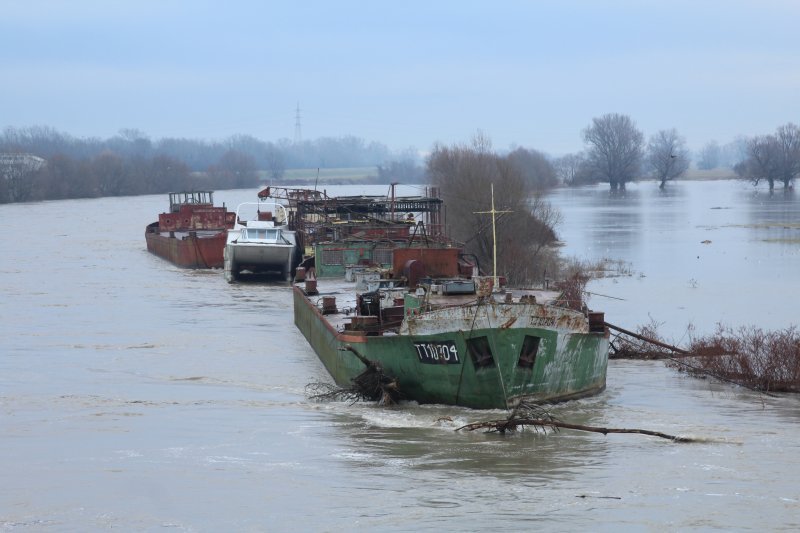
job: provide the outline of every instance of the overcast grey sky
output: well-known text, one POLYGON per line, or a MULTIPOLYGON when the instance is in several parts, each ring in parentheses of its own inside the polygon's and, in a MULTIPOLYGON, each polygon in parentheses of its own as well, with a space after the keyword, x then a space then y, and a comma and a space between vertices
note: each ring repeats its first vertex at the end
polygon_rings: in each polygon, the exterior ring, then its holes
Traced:
POLYGON ((465 142, 481 129, 500 150, 514 144, 558 155, 582 149, 581 131, 596 116, 613 112, 629 114, 646 135, 675 126, 694 149, 713 139, 725 144, 735 136, 768 133, 783 123, 800 120, 800 1, 486 1, 298 1, 276 2, 5 0, 0 19, 0 127, 46 125, 77 136, 110 137, 123 128, 138 128, 154 138, 177 137, 220 139, 241 132, 266 140, 293 137, 297 102, 301 106, 303 138, 353 135, 401 149, 410 146, 426 151, 435 142, 465 142))

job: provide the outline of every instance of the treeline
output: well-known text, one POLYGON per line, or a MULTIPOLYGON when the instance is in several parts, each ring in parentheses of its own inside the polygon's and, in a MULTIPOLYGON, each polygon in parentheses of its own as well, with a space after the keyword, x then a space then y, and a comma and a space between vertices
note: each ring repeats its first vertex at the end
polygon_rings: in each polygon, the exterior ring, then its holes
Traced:
MULTIPOLYGON (((663 189, 667 182, 683 176, 689 170, 692 158, 684 137, 674 128, 659 131, 647 138, 628 115, 612 113, 594 118, 581 135, 586 146, 585 151, 555 159, 553 163, 562 182, 567 185, 578 185, 600 182, 609 183, 612 190, 624 189, 626 183, 642 179, 655 179, 663 189)), ((800 176, 800 128, 791 122, 778 127, 774 134, 760 135, 751 138, 741 137, 723 147, 713 141, 705 145, 694 160, 700 170, 709 170, 724 165, 732 169, 740 178, 748 180, 757 185, 762 180, 768 183, 770 190, 774 189, 776 183, 782 183, 786 190, 791 190, 794 179, 800 176)))
MULTIPOLYGON (((376 167, 376 174, 364 182, 381 183, 432 183, 431 165, 424 166, 414 148, 392 153, 384 144, 349 136, 293 142, 287 139, 269 142, 247 135, 236 135, 222 141, 173 138, 152 140, 140 130, 126 129, 110 139, 78 138, 47 127, 8 128, 0 136, 0 203, 51 199, 157 193, 185 188, 208 188, 219 189, 256 186, 261 175, 274 182, 282 180, 286 169, 376 167), (27 162, 28 155, 41 159, 45 164, 27 162)), ((687 148, 685 139, 675 128, 660 130, 647 138, 628 115, 613 113, 594 118, 580 134, 586 148, 582 151, 555 158, 531 149, 519 148, 502 155, 518 169, 532 190, 544 190, 558 185, 575 186, 602 182, 609 183, 612 190, 624 189, 627 182, 654 178, 663 189, 667 182, 684 176, 693 161, 697 168, 706 170, 724 166, 731 167, 742 178, 757 184, 764 179, 772 190, 777 182, 789 190, 800 171, 800 129, 791 123, 778 127, 775 133, 749 138, 741 137, 723 146, 711 140, 694 156, 687 148)))
MULTIPOLYGON (((0 135, 0 152, 25 152, 47 159, 57 155, 65 155, 78 160, 95 157, 105 152, 111 152, 123 158, 152 158, 158 155, 167 156, 180 161, 187 165, 192 172, 204 171, 219 161, 226 153, 233 151, 245 154, 252 158, 257 168, 272 172, 298 168, 335 168, 377 166, 398 157, 382 143, 366 141, 355 136, 326 137, 298 142, 283 138, 275 142, 263 141, 249 135, 235 135, 221 141, 211 141, 182 138, 166 138, 151 140, 145 133, 135 129, 123 129, 115 136, 107 139, 75 137, 46 126, 35 126, 23 128, 6 127, 0 135)), ((414 151, 404 151, 399 158, 407 157, 414 151)))
POLYGON ((79 159, 59 153, 52 156, 44 163, 28 154, 17 154, 9 164, 0 164, 0 171, 4 179, 0 179, 0 203, 161 193, 189 189, 225 189, 257 186, 258 178, 255 167, 250 158, 235 152, 224 153, 218 164, 211 166, 206 173, 193 173, 188 165, 172 157, 161 155, 150 157, 134 156, 124 157, 109 151, 95 156, 79 159))
POLYGON ((169 138, 154 141, 138 130, 125 129, 110 139, 78 138, 48 127, 8 128, 0 134, 0 203, 72 198, 149 194, 186 189, 224 189, 256 186, 263 175, 273 181, 280 180, 289 168, 323 168, 378 167, 374 181, 424 182, 415 150, 394 153, 381 143, 365 141, 356 137, 324 138, 295 143, 284 139, 275 143, 262 141, 248 135, 237 135, 221 141, 169 138))

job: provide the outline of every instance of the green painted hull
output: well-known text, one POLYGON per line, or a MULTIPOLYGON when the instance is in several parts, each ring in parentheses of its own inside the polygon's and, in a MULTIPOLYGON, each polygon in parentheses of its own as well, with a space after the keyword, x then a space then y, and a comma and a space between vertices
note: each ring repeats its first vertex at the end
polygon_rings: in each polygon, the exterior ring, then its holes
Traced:
MULTIPOLYGON (((352 379, 364 370, 364 365, 351 352, 341 349, 349 344, 362 355, 379 363, 387 374, 397 379, 401 393, 405 398, 422 403, 437 403, 483 409, 512 407, 524 399, 539 402, 559 402, 599 393, 605 388, 609 344, 607 334, 573 331, 564 328, 515 326, 458 329, 427 333, 422 328, 413 334, 374 336, 363 336, 336 331, 299 287, 294 287, 295 323, 339 386, 349 386, 352 379), (468 340, 485 337, 493 357, 493 365, 481 367, 470 354, 468 340), (520 366, 519 359, 526 337, 541 339, 532 367, 520 366), (435 362, 425 357, 418 347, 422 345, 451 346, 452 356, 446 352, 450 365, 442 358, 435 362)), ((513 312, 513 308, 506 306, 502 312, 513 312)))

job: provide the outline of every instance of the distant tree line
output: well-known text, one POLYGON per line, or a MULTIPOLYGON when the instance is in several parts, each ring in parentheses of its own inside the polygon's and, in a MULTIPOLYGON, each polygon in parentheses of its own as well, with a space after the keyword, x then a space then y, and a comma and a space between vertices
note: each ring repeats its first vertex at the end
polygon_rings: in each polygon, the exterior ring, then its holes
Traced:
POLYGON ((569 187, 602 182, 609 182, 611 190, 625 189, 626 183, 647 177, 657 180, 661 189, 670 181, 684 175, 691 165, 691 157, 684 138, 674 128, 659 131, 646 140, 644 135, 628 115, 611 113, 593 119, 589 126, 583 130, 582 137, 587 149, 582 152, 571 154, 555 159, 553 163, 560 181, 569 187))
POLYGON ((206 173, 194 174, 184 162, 165 155, 123 157, 108 150, 95 156, 81 159, 58 153, 52 156, 41 165, 34 165, 24 162, 31 158, 30 154, 15 153, 0 158, 0 203, 76 198, 85 198, 160 193, 188 189, 225 189, 255 186, 258 182, 256 168, 250 156, 233 151, 226 152, 217 164, 211 166, 206 173))
POLYGON ((381 183, 398 183, 423 184, 428 183, 427 176, 425 169, 420 163, 419 156, 414 149, 408 149, 396 155, 393 159, 377 165, 377 171, 376 182, 381 183))
MULTIPOLYGON (((625 188, 626 183, 643 178, 655 179, 663 189, 667 182, 683 176, 691 166, 691 155, 682 136, 673 128, 658 131, 647 140, 629 116, 613 113, 594 118, 582 134, 587 150, 555 159, 553 163, 560 181, 569 186, 601 182, 609 183, 612 191, 625 188)), ((756 184, 764 180, 772 191, 776 183, 782 183, 787 190, 791 188, 794 179, 800 175, 800 128, 791 123, 776 128, 775 133, 751 138, 741 137, 722 147, 715 141, 708 142, 697 155, 696 164, 700 170, 709 170, 722 166, 730 167, 740 177, 756 184)))
POLYGON ((274 142, 265 142, 248 135, 235 135, 223 141, 208 141, 192 139, 166 138, 154 141, 137 129, 124 129, 110 139, 77 138, 48 127, 37 126, 25 128, 5 128, 0 137, 0 165, 0 203, 52 199, 157 193, 188 188, 237 188, 255 186, 258 182, 260 170, 272 181, 280 180, 288 168, 339 168, 378 166, 386 181, 424 182, 415 152, 410 149, 401 153, 399 160, 384 144, 365 141, 356 137, 324 138, 297 143, 284 139, 274 142), (22 155, 42 158, 46 163, 35 168, 24 165, 22 155))
POLYGON ((182 161, 192 171, 204 171, 219 161, 225 153, 232 150, 251 156, 258 169, 334 168, 374 166, 392 159, 394 155, 383 143, 369 142, 354 136, 345 136, 336 138, 326 137, 296 143, 288 139, 281 139, 275 142, 263 141, 249 135, 235 135, 221 141, 211 141, 182 138, 164 138, 152 141, 143 131, 135 129, 123 129, 115 136, 107 139, 75 137, 46 126, 34 126, 23 128, 6 127, 0 135, 0 152, 16 151, 29 153, 48 159, 57 154, 65 155, 75 159, 87 159, 105 152, 112 152, 123 158, 163 155, 182 161))
POLYGON ((698 169, 703 170, 711 170, 722 167, 727 168, 732 168, 747 157, 746 152, 747 137, 739 136, 732 141, 724 145, 720 145, 717 141, 713 140, 705 144, 696 154, 695 162, 698 169))
MULTIPOLYGON (((37 126, 25 128, 5 127, 0 139, 0 203, 47 199, 155 193, 186 188, 234 188, 256 186, 261 172, 271 181, 281 181, 287 169, 375 167, 377 175, 370 180, 376 183, 430 183, 437 177, 431 173, 431 165, 423 166, 415 149, 392 153, 385 145, 351 136, 294 142, 284 138, 275 142, 263 141, 249 135, 235 135, 220 142, 170 137, 154 141, 137 129, 124 129, 109 139, 77 138, 48 127, 37 126), (31 166, 23 163, 22 155, 43 159, 46 163, 31 166)), ((593 119, 581 134, 586 147, 583 151, 554 158, 532 149, 517 148, 503 156, 508 164, 514 166, 531 191, 541 191, 558 185, 575 186, 603 182, 609 183, 612 190, 625 189, 626 183, 645 178, 655 179, 661 188, 686 173, 693 161, 685 140, 674 128, 657 131, 647 139, 628 115, 610 113, 593 119)), ((740 177, 756 184, 766 180, 771 191, 778 182, 789 190, 800 171, 800 130, 792 123, 778 127, 775 133, 751 138, 740 137, 724 146, 710 140, 694 157, 698 169, 711 170, 722 166, 732 168, 740 177)))

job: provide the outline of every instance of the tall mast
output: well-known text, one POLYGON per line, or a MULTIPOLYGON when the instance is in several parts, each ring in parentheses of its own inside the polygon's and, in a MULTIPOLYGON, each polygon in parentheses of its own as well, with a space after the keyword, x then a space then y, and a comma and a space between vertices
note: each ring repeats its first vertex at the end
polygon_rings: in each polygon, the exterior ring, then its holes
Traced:
POLYGON ((499 286, 497 272, 497 256, 496 233, 496 214, 501 213, 510 213, 510 210, 503 210, 499 211, 495 209, 494 195, 493 190, 493 182, 491 185, 491 211, 486 211, 474 212, 477 214, 491 214, 492 218, 493 249, 493 282, 494 290, 497 290, 499 286))

